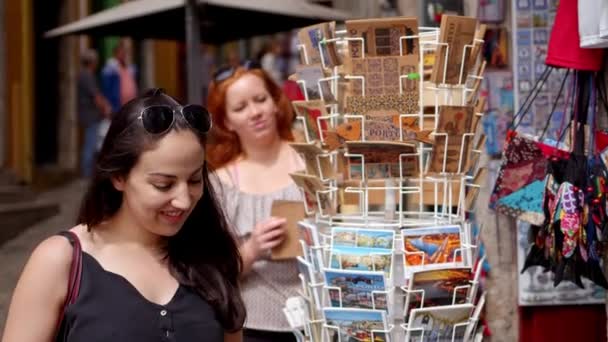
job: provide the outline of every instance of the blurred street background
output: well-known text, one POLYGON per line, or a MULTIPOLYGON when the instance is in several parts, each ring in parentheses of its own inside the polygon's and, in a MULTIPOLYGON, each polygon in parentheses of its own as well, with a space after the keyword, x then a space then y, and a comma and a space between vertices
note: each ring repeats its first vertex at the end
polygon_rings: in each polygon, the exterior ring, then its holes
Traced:
MULTIPOLYGON (((73 225, 80 200, 87 183, 87 159, 94 153, 96 145, 87 132, 97 132, 103 120, 121 98, 115 98, 103 77, 115 71, 136 93, 151 87, 162 87, 172 96, 182 100, 205 103, 207 87, 214 70, 222 64, 237 64, 244 59, 257 59, 287 92, 293 91, 293 85, 287 79, 295 70, 298 59, 295 30, 281 31, 213 44, 198 44, 194 49, 183 40, 151 39, 126 35, 112 36, 61 35, 51 38, 44 37, 46 32, 95 13, 129 2, 138 2, 144 10, 147 3, 163 3, 157 0, 122 1, 118 0, 0 0, 0 91, 0 333, 3 327, 11 295, 19 274, 30 252, 43 239, 73 225), (197 85, 193 95, 188 54, 197 53, 197 85), (80 95, 95 89, 99 97, 87 102, 80 95), (83 117, 83 108, 101 115, 83 117)), ((487 318, 495 341, 517 341, 517 274, 514 229, 496 230, 498 226, 512 226, 513 222, 501 222, 486 208, 490 186, 485 186, 478 200, 477 218, 485 224, 483 237, 491 269, 487 279, 489 292, 487 318)), ((428 5, 438 1, 415 0, 330 0, 310 2, 328 9, 347 12, 350 18, 394 16, 398 15, 428 17, 428 5)), ((448 7, 457 3, 459 14, 477 16, 480 1, 475 0, 439 1, 448 7)), ((225 26, 257 25, 235 15, 225 26)), ((485 155, 484 161, 495 176, 498 161, 485 155)), ((511 20, 510 6, 506 6, 503 19, 506 30, 511 20)), ((432 19, 420 19, 420 25, 438 26, 432 19)), ((169 31, 171 23, 158 22, 158 26, 169 31)), ((177 30, 187 36, 184 22, 177 30)), ((506 106, 514 107, 512 95, 506 106)), ((512 85, 507 82, 504 89, 512 91, 512 85)), ((496 71, 511 73, 508 67, 496 71)), ((218 37, 202 37, 211 41, 218 37)), ((499 149, 502 142, 493 142, 499 149)), ((490 154, 500 153, 495 148, 490 154)))

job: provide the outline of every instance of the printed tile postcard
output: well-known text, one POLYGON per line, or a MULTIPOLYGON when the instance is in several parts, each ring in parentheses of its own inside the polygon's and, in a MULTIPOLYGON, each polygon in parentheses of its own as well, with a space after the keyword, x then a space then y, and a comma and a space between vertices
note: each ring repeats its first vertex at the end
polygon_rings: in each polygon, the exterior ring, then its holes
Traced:
POLYGON ((325 326, 328 331, 330 337, 330 341, 340 341, 344 342, 355 341, 367 341, 371 342, 390 341, 390 337, 385 334, 388 328, 386 314, 385 310, 380 310, 337 308, 324 308, 323 311, 326 322, 325 326))
POLYGON ((346 270, 373 271, 383 271, 388 279, 390 277, 391 267, 392 263, 393 253, 391 249, 352 247, 337 246, 332 248, 330 260, 330 268, 346 270))
POLYGON ((354 59, 363 57, 363 53, 366 57, 385 56, 398 56, 402 55, 414 58, 414 62, 417 63, 419 54, 418 21, 417 17, 393 17, 391 18, 361 19, 353 20, 347 20, 345 23, 348 37, 356 37, 363 38, 365 44, 363 48, 361 41, 353 41, 349 42, 350 57, 354 59), (411 37, 413 38, 402 39, 400 37, 411 37))
POLYGON ((419 96, 417 91, 411 91, 407 92, 390 94, 362 96, 361 94, 345 95, 345 113, 357 115, 375 115, 373 114, 385 115, 418 114, 419 110, 419 96))
POLYGON ((457 266, 462 263, 462 250, 460 230, 460 226, 455 225, 451 226, 443 226, 424 228, 409 228, 401 230, 404 243, 404 260, 406 279, 414 271, 441 268, 448 266, 457 266))
POLYGON ((468 322, 474 307, 473 304, 458 304, 460 305, 435 307, 416 309, 412 310, 410 314, 408 328, 405 341, 415 342, 438 341, 444 342, 459 341, 463 340, 467 325, 458 325, 455 330, 454 325, 468 322))
POLYGON ((387 298, 385 277, 383 272, 348 271, 331 269, 325 269, 324 272, 326 286, 328 291, 331 304, 333 307, 374 309, 379 310, 387 310, 387 298))
POLYGON ((332 247, 357 247, 385 249, 393 250, 395 233, 393 230, 368 229, 350 228, 334 227, 332 230, 332 247))
POLYGON ((305 87, 306 95, 308 96, 308 100, 317 100, 321 99, 328 103, 334 103, 336 100, 332 91, 331 90, 330 82, 321 80, 326 77, 322 67, 320 64, 312 64, 310 65, 300 65, 296 66, 296 72, 298 81, 303 81, 305 87))
POLYGON ((409 292, 406 298, 406 307, 410 310, 418 308, 466 303, 469 288, 465 286, 471 286, 472 272, 470 268, 462 267, 456 268, 444 268, 435 270, 421 271, 417 271, 412 273, 408 288, 409 292), (455 294, 455 303, 453 301, 455 294))
POLYGON ((364 81, 355 80, 351 80, 352 89, 348 95, 375 96, 391 94, 408 93, 413 93, 418 94, 419 83, 418 66, 418 61, 404 56, 388 56, 384 57, 367 57, 363 59, 354 59, 352 62, 352 69, 350 75, 364 77, 364 81), (363 84, 365 84, 365 93, 363 93, 363 84), (409 76, 406 78, 400 78, 400 76, 409 76))

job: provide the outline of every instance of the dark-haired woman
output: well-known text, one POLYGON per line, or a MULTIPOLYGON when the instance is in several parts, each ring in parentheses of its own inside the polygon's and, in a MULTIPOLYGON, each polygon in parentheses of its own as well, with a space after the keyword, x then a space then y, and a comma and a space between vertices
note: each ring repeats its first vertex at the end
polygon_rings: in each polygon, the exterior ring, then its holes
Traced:
POLYGON ((42 242, 32 254, 15 289, 2 342, 87 341, 141 342, 154 341, 240 341, 245 309, 239 293, 238 280, 241 264, 238 247, 218 205, 208 177, 205 155, 206 135, 211 125, 208 112, 201 106, 183 106, 159 90, 152 90, 126 104, 113 119, 99 155, 94 176, 82 204, 77 225, 69 230, 82 246, 82 268, 77 299, 64 308, 74 248, 65 236, 53 236, 42 242))

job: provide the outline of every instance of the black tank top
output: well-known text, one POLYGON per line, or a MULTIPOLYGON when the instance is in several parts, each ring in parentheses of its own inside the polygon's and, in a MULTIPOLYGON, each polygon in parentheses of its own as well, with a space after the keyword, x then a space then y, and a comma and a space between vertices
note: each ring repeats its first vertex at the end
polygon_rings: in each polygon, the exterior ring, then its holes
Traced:
POLYGON ((146 300, 132 284, 120 275, 104 270, 95 258, 82 251, 82 274, 80 290, 76 301, 67 308, 60 330, 66 342, 146 342, 159 341, 168 342, 172 341, 185 342, 222 342, 224 332, 211 306, 192 289, 181 284, 173 297, 167 305, 159 305, 146 300))

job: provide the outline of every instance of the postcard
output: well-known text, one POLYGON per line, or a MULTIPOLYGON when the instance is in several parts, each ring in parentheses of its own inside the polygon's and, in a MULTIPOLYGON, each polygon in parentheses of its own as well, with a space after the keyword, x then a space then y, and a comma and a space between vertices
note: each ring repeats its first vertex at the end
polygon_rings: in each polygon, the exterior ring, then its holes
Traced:
POLYGON ((326 76, 322 67, 320 64, 312 64, 310 65, 300 65, 296 66, 296 72, 298 81, 303 81, 304 85, 303 91, 306 95, 308 100, 323 100, 327 103, 335 103, 336 101, 335 97, 332 91, 330 82, 322 80, 326 76))
POLYGON ((465 199, 465 211, 473 211, 475 207, 475 203, 481 188, 483 188, 486 182, 488 171, 487 173, 487 168, 483 167, 478 169, 471 183, 475 185, 475 187, 467 187, 467 193, 465 199))
POLYGON ((300 234, 296 223, 306 217, 306 215, 303 201, 274 200, 272 203, 271 212, 271 216, 278 217, 282 217, 286 219, 284 239, 282 243, 271 250, 271 259, 274 260, 291 259, 303 255, 302 247, 300 243, 300 234))
POLYGON ((412 273, 408 288, 408 293, 405 306, 409 311, 413 309, 456 304, 463 304, 467 301, 472 278, 472 268, 462 267, 456 268, 444 268, 435 270, 423 271, 417 271, 412 273))
POLYGON ((323 41, 331 39, 334 37, 335 27, 335 22, 327 22, 302 28, 298 32, 298 37, 300 44, 302 44, 309 63, 305 63, 304 54, 301 50, 300 55, 301 64, 319 64, 324 62, 326 67, 331 67, 339 65, 342 63, 336 50, 336 43, 326 43, 323 41))
POLYGON ((507 30, 504 28, 496 28, 494 29, 488 29, 485 34, 484 38, 484 58, 487 62, 489 68, 507 68, 509 65, 509 43, 510 37, 507 30))
POLYGON ((293 101, 291 102, 297 117, 303 119, 305 123, 305 127, 309 140, 320 140, 320 134, 324 134, 326 130, 326 126, 323 121, 320 128, 317 119, 318 117, 327 116, 328 114, 326 107, 327 105, 323 100, 312 100, 308 101, 293 101))
POLYGON ((434 173, 455 173, 462 172, 465 168, 467 164, 469 146, 473 137, 463 135, 466 133, 471 133, 471 127, 475 109, 471 106, 440 106, 439 117, 436 132, 448 134, 446 135, 437 135, 431 152, 429 172, 434 173))
POLYGON ((395 231, 391 230, 371 229, 348 228, 339 227, 332 227, 332 247, 356 247, 375 248, 392 250, 394 246, 395 231))
POLYGON ((325 142, 326 146, 330 151, 344 146, 345 142, 349 141, 353 141, 375 143, 389 142, 393 141, 403 143, 412 143, 415 141, 433 144, 434 140, 431 135, 431 130, 419 130, 417 127, 417 119, 405 117, 401 118, 398 114, 384 114, 366 114, 362 120, 354 119, 343 123, 334 128, 329 128, 325 135, 325 142), (362 138, 362 131, 364 127, 363 136, 362 138), (402 128, 402 133, 399 132, 402 128))
POLYGON ((468 174, 474 171, 478 166, 479 161, 482 154, 484 150, 484 146, 486 145, 487 138, 485 134, 481 132, 478 139, 474 149, 471 152, 467 168, 466 169, 468 174))
POLYGON ((480 24, 476 31, 475 36, 476 41, 474 41, 472 50, 468 61, 465 67, 467 70, 471 67, 476 65, 478 61, 480 53, 485 44, 479 41, 483 40, 487 30, 488 29, 486 24, 480 24))
POLYGON ((418 60, 401 56, 387 56, 385 57, 367 57, 363 59, 354 59, 352 62, 352 69, 349 75, 356 76, 362 76, 365 81, 351 80, 352 87, 347 95, 374 96, 405 93, 418 95, 419 80, 418 69, 418 60), (406 78, 400 78, 400 76, 409 76, 406 78))
POLYGON ((300 230, 300 240, 304 241, 306 248, 304 251, 305 260, 310 263, 311 263, 315 272, 320 272, 322 269, 324 264, 323 259, 323 253, 321 248, 318 247, 323 246, 317 226, 311 222, 306 220, 302 220, 297 223, 298 227, 300 230))
POLYGON ((319 289, 315 286, 311 285, 317 285, 318 280, 315 276, 315 272, 312 264, 301 257, 297 257, 297 261, 298 269, 299 274, 303 283, 303 295, 313 301, 315 306, 320 310, 322 307, 321 297, 319 294, 319 289))
POLYGON ((346 142, 346 147, 349 154, 361 155, 363 157, 354 156, 349 159, 350 167, 359 166, 365 163, 366 169, 366 179, 389 178, 398 178, 402 175, 404 177, 413 177, 419 175, 419 159, 416 155, 416 147, 413 143, 393 142, 367 141, 346 142), (380 177, 375 177, 371 172, 376 166, 384 166, 387 172, 380 177), (401 164, 402 172, 398 172, 401 164))
POLYGON ((465 332, 464 341, 468 341, 476 332, 479 320, 486 301, 486 297, 485 292, 480 298, 476 305, 473 313, 471 317, 471 324, 468 325, 465 332))
POLYGON ((349 44, 350 57, 354 59, 363 57, 364 52, 366 57, 385 56, 412 56, 414 64, 418 62, 419 51, 418 30, 418 19, 415 17, 393 17, 391 18, 359 19, 355 20, 347 20, 345 23, 348 37, 355 37, 363 38, 365 46, 363 48, 361 41, 350 41, 349 44), (409 39, 403 39, 400 44, 400 38, 405 36, 413 37, 409 39))
POLYGON ((385 310, 354 309, 356 308, 324 308, 323 311, 326 323, 325 326, 330 336, 330 341, 340 341, 344 342, 351 341, 390 341, 390 336, 385 335, 388 328, 386 314, 385 310))
POLYGON ((324 272, 326 286, 328 291, 331 304, 333 307, 354 308, 361 308, 383 310, 387 310, 387 298, 385 277, 383 272, 348 271, 331 269, 325 269, 324 272))
POLYGON ((432 341, 440 341, 444 342, 459 341, 463 340, 467 325, 464 324, 468 322, 474 307, 472 304, 460 304, 458 305, 415 309, 411 311, 409 318, 408 328, 405 341, 415 342, 432 341), (458 327, 454 328, 458 323, 458 327))
POLYGON ((330 268, 346 270, 375 271, 383 271, 388 279, 391 277, 391 271, 393 252, 391 249, 352 247, 336 246, 331 249, 330 264, 330 268))
POLYGON ((331 194, 325 190, 328 190, 320 179, 313 175, 301 173, 291 173, 290 176, 296 184, 299 187, 304 191, 306 203, 309 210, 318 210, 325 215, 335 213, 333 202, 330 195, 331 194))
POLYGON ((299 143, 290 143, 290 146, 298 153, 302 156, 306 166, 306 173, 314 175, 322 179, 332 178, 335 177, 335 172, 331 160, 330 155, 322 149, 317 144, 299 143))
POLYGON ((409 92, 371 96, 363 96, 359 94, 349 95, 345 95, 346 100, 345 107, 345 113, 355 115, 375 115, 373 114, 388 115, 415 114, 419 114, 419 95, 417 91, 407 91, 409 92))
POLYGON ((469 48, 464 47, 468 45, 472 45, 475 37, 477 23, 477 19, 469 17, 450 15, 443 15, 441 19, 439 42, 448 44, 449 50, 444 45, 437 47, 435 63, 431 77, 432 82, 438 84, 460 84, 466 81, 466 76, 470 70, 464 68, 463 63, 467 64, 471 52, 469 48))
POLYGON ((456 225, 444 226, 421 228, 401 229, 404 243, 404 262, 406 277, 407 279, 412 271, 434 269, 449 266, 459 266, 463 261, 460 226, 456 225))

